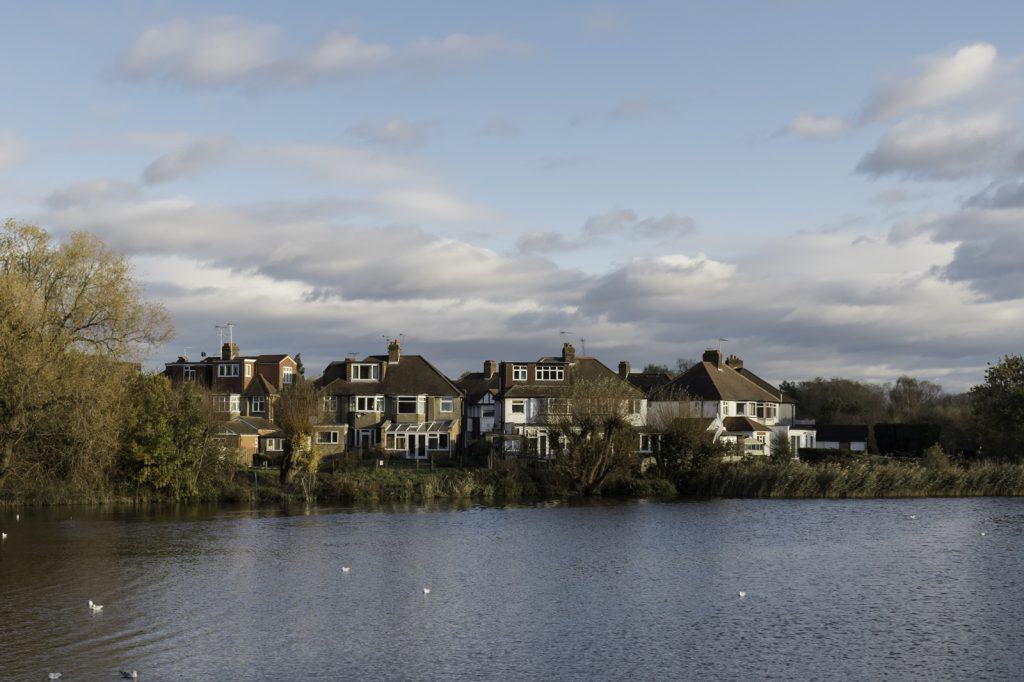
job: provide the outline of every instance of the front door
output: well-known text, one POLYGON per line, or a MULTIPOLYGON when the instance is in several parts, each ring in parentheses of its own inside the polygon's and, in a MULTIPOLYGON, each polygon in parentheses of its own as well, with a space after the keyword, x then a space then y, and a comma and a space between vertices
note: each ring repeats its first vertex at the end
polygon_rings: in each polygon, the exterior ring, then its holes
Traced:
POLYGON ((426 434, 409 434, 407 438, 407 452, 409 458, 423 458, 426 454, 426 434))

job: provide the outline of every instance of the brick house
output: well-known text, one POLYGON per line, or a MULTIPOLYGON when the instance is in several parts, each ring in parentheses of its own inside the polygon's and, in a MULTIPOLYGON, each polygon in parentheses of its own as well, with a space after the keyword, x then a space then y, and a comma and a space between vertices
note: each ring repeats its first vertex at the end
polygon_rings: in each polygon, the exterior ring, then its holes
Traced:
MULTIPOLYGON (((492 440, 500 440, 502 450, 510 454, 524 452, 546 458, 554 457, 558 444, 553 442, 552 425, 565 404, 574 384, 581 381, 607 379, 622 381, 623 392, 631 399, 630 421, 640 430, 646 421, 647 399, 643 392, 628 382, 593 356, 577 356, 572 343, 564 343, 561 356, 543 357, 535 361, 504 361, 497 365, 495 373, 487 378, 485 386, 479 385, 473 396, 479 396, 474 403, 481 409, 480 417, 481 423, 480 436, 487 438, 489 433, 484 430, 484 409, 494 403, 494 421, 490 431, 492 440)), ((466 388, 484 379, 471 374, 460 379, 466 388)), ((485 374, 491 366, 485 364, 485 374)))
POLYGON ((462 434, 464 447, 478 440, 501 433, 501 422, 499 416, 498 396, 501 388, 501 383, 497 360, 486 360, 483 364, 483 372, 466 372, 454 382, 464 395, 464 416, 462 434))
POLYGON ((216 433, 229 447, 237 449, 243 462, 250 465, 256 452, 273 458, 283 451, 282 435, 273 424, 274 403, 281 388, 295 381, 297 370, 296 361, 287 354, 240 355, 238 346, 232 342, 222 344, 220 355, 205 357, 197 362, 181 355, 175 362, 166 363, 164 373, 173 382, 194 381, 208 391, 216 414, 223 420, 216 433))
POLYGON ((399 340, 389 342, 387 354, 331 362, 316 383, 323 400, 325 417, 316 428, 315 439, 328 455, 349 450, 365 450, 379 448, 392 455, 413 459, 450 455, 457 446, 462 423, 463 393, 454 383, 422 356, 403 354, 399 340))

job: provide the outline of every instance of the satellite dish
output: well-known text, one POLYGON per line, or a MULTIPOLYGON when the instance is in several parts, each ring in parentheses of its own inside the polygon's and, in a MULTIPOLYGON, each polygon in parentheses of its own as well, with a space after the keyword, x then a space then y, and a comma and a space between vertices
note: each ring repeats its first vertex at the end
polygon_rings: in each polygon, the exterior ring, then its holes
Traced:
POLYGON ((201 353, 201 357, 206 357, 206 355, 205 351, 202 351, 201 353))

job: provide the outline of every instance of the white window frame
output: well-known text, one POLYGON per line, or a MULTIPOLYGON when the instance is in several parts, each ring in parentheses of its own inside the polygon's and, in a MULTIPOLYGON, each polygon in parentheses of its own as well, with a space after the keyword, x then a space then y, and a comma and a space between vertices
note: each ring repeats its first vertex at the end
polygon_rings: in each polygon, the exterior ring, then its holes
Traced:
POLYGON ((190 365, 183 366, 183 380, 188 381, 195 381, 197 377, 197 373, 196 368, 190 365))
POLYGON ((425 396, 410 396, 404 395, 395 397, 395 406, 396 414, 414 414, 421 415, 425 413, 425 406, 426 400, 425 396), (402 406, 407 405, 411 400, 414 404, 414 411, 403 411, 402 406))
POLYGON ((322 408, 325 413, 336 415, 338 410, 339 400, 337 395, 325 395, 322 399, 322 408))
POLYGON ((316 442, 319 445, 335 445, 339 443, 339 431, 317 431, 316 442), (325 436, 328 438, 325 440, 325 436))
POLYGON ((512 377, 513 381, 527 381, 528 373, 528 366, 523 364, 514 364, 512 367, 512 377))
POLYGON ((239 363, 223 363, 218 365, 218 378, 233 378, 241 376, 240 375, 239 363))
POLYGON ((295 371, 291 366, 286 365, 282 367, 282 380, 283 384, 288 385, 294 383, 295 371))
POLYGON ((379 365, 375 363, 353 363, 351 366, 351 381, 378 381, 380 369, 379 365), (369 377, 365 377, 357 376, 357 374, 361 374, 364 368, 369 368, 369 377))
POLYGON ((379 413, 384 411, 384 396, 378 395, 360 395, 352 397, 351 404, 352 411, 358 413, 379 413))
POLYGON ((266 398, 263 396, 252 396, 250 399, 250 408, 253 413, 266 413, 266 398))
POLYGON ((439 400, 439 411, 442 413, 453 413, 455 410, 455 402, 454 398, 448 397, 441 397, 439 400))
POLYGON ((283 450, 282 443, 283 439, 277 438, 265 438, 265 451, 270 452, 278 452, 283 450))
POLYGON ((510 414, 526 414, 526 399, 511 399, 510 404, 510 414), (522 408, 517 410, 517 406, 522 408))
POLYGON ((405 451, 407 448, 407 441, 405 433, 386 433, 386 444, 385 449, 390 450, 405 451))
POLYGON ((245 366, 245 377, 250 379, 253 375, 253 364, 246 361, 245 366))
POLYGON ((537 381, 564 381, 564 367, 560 365, 554 365, 542 364, 535 367, 535 376, 537 381))

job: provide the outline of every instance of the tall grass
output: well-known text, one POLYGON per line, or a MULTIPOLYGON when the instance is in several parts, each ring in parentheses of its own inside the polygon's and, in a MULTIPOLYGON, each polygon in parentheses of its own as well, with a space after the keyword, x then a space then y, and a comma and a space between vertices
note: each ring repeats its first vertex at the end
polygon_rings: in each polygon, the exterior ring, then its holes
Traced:
POLYGON ((873 460, 847 463, 826 463, 814 465, 800 462, 777 464, 762 462, 744 462, 732 464, 713 464, 680 476, 676 486, 681 495, 714 497, 802 498, 956 497, 965 496, 1024 496, 1024 465, 1007 463, 983 462, 965 466, 929 467, 914 462, 873 460))

